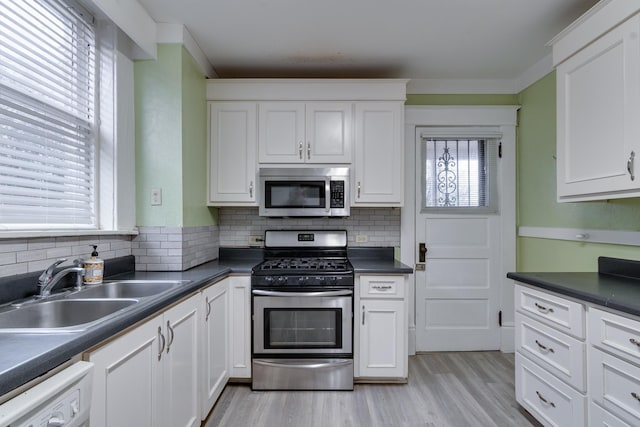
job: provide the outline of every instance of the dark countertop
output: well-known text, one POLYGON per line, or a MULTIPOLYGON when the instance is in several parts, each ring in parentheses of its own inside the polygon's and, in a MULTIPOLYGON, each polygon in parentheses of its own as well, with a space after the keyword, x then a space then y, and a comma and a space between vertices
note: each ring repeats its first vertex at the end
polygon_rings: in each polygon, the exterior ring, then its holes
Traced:
POLYGON ((521 273, 512 272, 507 274, 508 278, 530 285, 595 304, 633 315, 640 316, 640 279, 635 268, 640 267, 640 263, 636 261, 618 260, 600 257, 598 272, 543 272, 521 273))
MULTIPOLYGON (((155 298, 144 299, 121 315, 105 321, 81 332, 49 334, 26 334, 0 333, 0 396, 41 375, 106 339, 134 324, 151 316, 166 307, 212 282, 221 280, 231 274, 251 274, 251 268, 262 260, 262 249, 229 248, 220 248, 220 260, 212 261, 183 272, 128 272, 109 277, 107 279, 131 280, 135 279, 184 280, 191 282, 155 298)), ((350 259, 357 274, 411 274, 413 269, 393 259, 393 248, 374 249, 370 251, 359 248, 354 254, 350 253, 350 259)))
POLYGON ((348 248, 348 257, 354 268, 356 274, 412 274, 414 269, 402 263, 394 258, 394 248, 348 248))

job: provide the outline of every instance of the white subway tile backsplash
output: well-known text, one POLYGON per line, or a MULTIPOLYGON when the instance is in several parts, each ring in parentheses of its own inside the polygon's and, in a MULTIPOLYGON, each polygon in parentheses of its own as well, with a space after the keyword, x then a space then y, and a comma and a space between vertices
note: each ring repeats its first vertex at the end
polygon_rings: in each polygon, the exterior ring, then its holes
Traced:
POLYGON ((265 230, 272 229, 347 229, 349 246, 365 246, 396 247, 400 245, 400 209, 394 208, 352 208, 350 218, 272 218, 258 217, 258 208, 219 208, 220 228, 220 246, 229 246, 244 247, 248 246, 248 238, 252 235, 263 235, 265 230), (364 234, 370 236, 367 243, 355 243, 355 235, 364 234))
POLYGON ((90 244, 97 244, 99 252, 101 258, 106 259, 130 255, 132 250, 131 236, 86 236, 18 239, 0 239, 0 277, 2 277, 41 271, 57 259, 66 257, 69 261, 64 265, 69 265, 74 258, 88 258, 92 250, 90 244))
POLYGON ((5 265, 16 264, 17 260, 16 253, 0 253, 0 265, 5 265))
POLYGON ((196 227, 139 227, 139 234, 132 243, 133 253, 136 257, 136 271, 181 271, 217 258, 219 245, 219 226, 198 226, 196 227), (147 229, 151 233, 146 233, 147 229))

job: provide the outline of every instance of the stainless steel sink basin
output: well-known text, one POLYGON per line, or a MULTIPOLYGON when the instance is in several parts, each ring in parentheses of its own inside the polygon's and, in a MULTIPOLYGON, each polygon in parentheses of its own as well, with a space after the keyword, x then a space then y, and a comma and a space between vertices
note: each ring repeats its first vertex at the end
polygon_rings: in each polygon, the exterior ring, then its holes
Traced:
POLYGON ((92 286, 84 289, 69 296, 68 298, 80 298, 84 299, 93 298, 142 298, 154 296, 178 287, 184 283, 183 281, 142 280, 127 280, 125 281, 114 281, 92 286))
POLYGON ((72 332, 81 331, 101 321, 106 320, 109 316, 137 303, 139 300, 131 299, 105 300, 75 300, 60 300, 39 302, 6 311, 0 313, 0 332, 25 333, 41 333, 72 332))

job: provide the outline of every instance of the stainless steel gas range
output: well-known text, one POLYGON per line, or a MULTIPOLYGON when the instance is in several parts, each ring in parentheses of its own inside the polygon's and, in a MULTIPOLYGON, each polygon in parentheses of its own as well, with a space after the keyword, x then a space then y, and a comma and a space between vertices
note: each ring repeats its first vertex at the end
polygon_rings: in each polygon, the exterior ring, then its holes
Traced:
POLYGON ((252 331, 252 389, 260 390, 353 390, 353 308, 354 274, 346 255, 347 236, 345 231, 302 231, 294 230, 280 231, 270 230, 265 232, 265 261, 253 268, 251 277, 253 326, 252 331))

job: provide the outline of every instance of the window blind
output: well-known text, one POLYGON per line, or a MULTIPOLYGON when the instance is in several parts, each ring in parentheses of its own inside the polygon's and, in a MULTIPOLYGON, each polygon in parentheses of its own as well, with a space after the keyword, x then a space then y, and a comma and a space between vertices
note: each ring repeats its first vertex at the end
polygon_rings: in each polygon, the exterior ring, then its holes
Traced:
POLYGON ((466 213, 497 212, 496 176, 497 160, 497 140, 482 138, 422 138, 423 192, 422 210, 426 209, 461 213, 462 209, 466 213))
POLYGON ((0 136, 0 227, 7 229, 96 227, 95 180, 96 54, 95 30, 92 17, 78 5, 67 0, 8 0, 0 2, 0 136))

